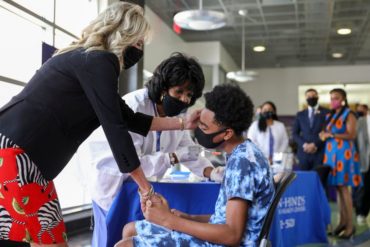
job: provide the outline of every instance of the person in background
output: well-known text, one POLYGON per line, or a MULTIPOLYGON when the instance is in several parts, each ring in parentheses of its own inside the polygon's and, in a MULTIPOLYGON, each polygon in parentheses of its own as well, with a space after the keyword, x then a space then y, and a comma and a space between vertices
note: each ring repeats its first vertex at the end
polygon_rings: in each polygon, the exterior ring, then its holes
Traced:
POLYGON ((143 54, 143 43, 148 35, 150 27, 144 16, 141 6, 125 2, 118 2, 111 5, 84 29, 80 38, 69 46, 60 50, 41 67, 18 95, 0 109, 0 223, 1 227, 0 246, 10 246, 3 241, 30 242, 31 246, 67 246, 67 237, 58 198, 52 181, 67 164, 81 143, 101 124, 121 173, 129 173, 138 185, 143 202, 154 194, 153 188, 146 178, 140 166, 140 162, 128 130, 145 136, 149 130, 193 129, 199 116, 198 112, 184 118, 161 118, 133 112, 118 95, 118 77, 121 70, 130 68, 140 60, 143 54))
POLYGON ((162 203, 147 201, 144 213, 146 220, 128 223, 124 228, 123 233, 124 239, 116 244, 115 247, 138 246, 210 246, 257 246, 258 238, 265 217, 274 195, 273 177, 267 160, 257 146, 249 140, 244 140, 242 133, 250 125, 253 115, 253 104, 248 96, 237 85, 231 84, 217 85, 211 92, 205 94, 206 105, 201 113, 199 127, 195 131, 195 136, 201 145, 207 148, 217 146, 227 153, 227 160, 224 179, 222 182, 218 198, 215 207, 215 212, 212 216, 206 215, 189 215, 174 209, 170 210, 166 201, 161 197, 162 203))
POLYGON ((323 128, 325 123, 325 116, 329 111, 325 108, 320 106, 318 103, 319 98, 318 93, 315 89, 311 88, 305 91, 305 95, 308 108, 302 111, 298 112, 293 126, 293 139, 297 144, 297 156, 299 161, 299 165, 300 169, 305 170, 311 170, 319 166, 322 166, 323 157, 324 153, 325 143, 320 140, 319 135, 323 128))
MULTIPOLYGON (((196 60, 181 53, 175 53, 158 65, 145 88, 134 91, 125 95, 123 99, 132 110, 154 116, 166 117, 183 116, 188 107, 192 106, 201 95, 204 87, 204 77, 202 69, 196 60)), ((200 146, 195 144, 190 135, 190 131, 172 130, 174 131, 150 131, 146 137, 130 132, 142 168, 146 177, 162 177, 169 168, 180 162, 199 177, 207 177, 214 181, 221 182, 223 175, 223 167, 214 168, 209 160, 198 155, 201 150, 200 146)), ((94 170, 91 183, 92 199, 101 209, 94 207, 94 211, 103 209, 103 215, 106 215, 115 197, 119 191, 123 183, 130 175, 120 173, 102 129, 98 128, 82 145, 78 152, 90 154, 89 160, 94 170)), ((98 238, 99 234, 94 232, 94 237, 98 238)), ((93 241, 100 242, 97 238, 93 241)))
POLYGON ((276 105, 271 101, 267 101, 261 105, 261 111, 260 118, 252 123, 247 133, 247 137, 253 142, 261 149, 265 156, 269 161, 272 165, 273 153, 274 153, 287 151, 288 147, 289 141, 288 135, 285 127, 283 123, 278 121, 276 105))
POLYGON ((353 210, 351 193, 348 187, 355 187, 362 186, 362 180, 359 163, 359 156, 354 143, 356 135, 356 115, 348 108, 347 95, 344 89, 336 88, 330 91, 331 111, 326 117, 325 128, 319 135, 322 141, 326 141, 325 148, 325 152, 323 160, 323 164, 331 167, 327 183, 331 186, 335 186, 337 190, 338 206, 340 214, 339 222, 338 226, 334 229, 333 234, 342 238, 349 239, 355 232, 355 227, 353 226, 352 217, 353 210))
POLYGON ((261 112, 262 108, 262 106, 257 106, 255 111, 254 120, 258 120, 260 117, 261 112))
POLYGON ((366 116, 368 111, 368 106, 365 104, 357 104, 356 107, 356 114, 358 118, 361 117, 366 116))
POLYGON ((370 207, 370 168, 369 170, 370 162, 370 118, 369 111, 367 105, 362 105, 366 110, 366 114, 358 119, 357 124, 356 130, 357 134, 356 142, 360 157, 360 163, 361 171, 363 179, 364 186, 355 189, 353 195, 357 218, 357 222, 360 226, 366 224, 366 219, 369 213, 370 207))

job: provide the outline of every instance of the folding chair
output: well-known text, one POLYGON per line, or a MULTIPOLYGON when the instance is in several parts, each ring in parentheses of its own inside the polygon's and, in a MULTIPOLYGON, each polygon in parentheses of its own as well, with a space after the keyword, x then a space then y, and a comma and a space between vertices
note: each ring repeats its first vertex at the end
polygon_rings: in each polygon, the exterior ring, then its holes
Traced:
POLYGON ((271 243, 269 240, 269 235, 270 229, 274 215, 276 209, 281 197, 285 191, 292 181, 296 178, 296 174, 293 172, 284 172, 280 177, 279 182, 278 180, 275 184, 275 194, 272 203, 269 208, 262 227, 258 240, 259 244, 259 247, 271 247, 271 243))

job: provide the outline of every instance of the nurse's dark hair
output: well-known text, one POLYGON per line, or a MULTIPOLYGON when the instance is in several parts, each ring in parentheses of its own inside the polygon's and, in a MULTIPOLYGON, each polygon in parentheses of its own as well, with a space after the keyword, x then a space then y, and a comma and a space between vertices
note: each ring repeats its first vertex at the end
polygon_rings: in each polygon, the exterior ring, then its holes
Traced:
POLYGON ((253 103, 249 96, 235 83, 230 83, 226 84, 222 84, 214 87, 212 91, 205 94, 205 104, 206 108, 215 113, 215 120, 220 124, 226 127, 233 129, 236 135, 241 135, 250 125, 252 121, 254 113, 253 107, 254 109, 253 103))
POLYGON ((190 103, 190 106, 194 104, 196 100, 202 96, 202 93, 205 83, 204 75, 201 67, 197 61, 195 57, 189 57, 182 53, 176 52, 178 53, 173 53, 170 57, 161 62, 156 68, 152 76, 146 85, 148 89, 149 98, 154 102, 161 103, 161 98, 163 91, 168 91, 168 89, 175 86, 179 86, 189 82, 189 88, 193 93, 190 103))

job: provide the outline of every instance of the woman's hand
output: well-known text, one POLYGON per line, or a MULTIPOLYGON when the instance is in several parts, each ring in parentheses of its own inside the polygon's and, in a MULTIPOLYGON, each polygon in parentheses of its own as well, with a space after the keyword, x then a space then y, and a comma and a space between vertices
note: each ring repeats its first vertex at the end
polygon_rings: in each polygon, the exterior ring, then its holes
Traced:
POLYGON ((146 206, 148 201, 150 201, 150 204, 155 204, 162 203, 162 196, 161 196, 157 193, 155 193, 149 197, 145 198, 144 197, 140 197, 141 209, 144 214, 145 212, 147 207, 146 206))
POLYGON ((202 109, 198 109, 186 115, 184 119, 184 125, 185 129, 195 129, 198 125, 198 123, 202 109))
POLYGON ((191 219, 191 215, 188 214, 180 211, 176 209, 171 209, 171 213, 179 217, 187 219, 191 219))
POLYGON ((144 217, 149 221, 156 224, 164 226, 166 226, 167 220, 168 218, 172 216, 167 200, 161 195, 156 193, 152 198, 146 201, 146 209, 144 213, 144 217))
POLYGON ((319 133, 319 136, 322 141, 326 141, 326 139, 334 137, 333 136, 333 134, 328 132, 322 131, 319 133))

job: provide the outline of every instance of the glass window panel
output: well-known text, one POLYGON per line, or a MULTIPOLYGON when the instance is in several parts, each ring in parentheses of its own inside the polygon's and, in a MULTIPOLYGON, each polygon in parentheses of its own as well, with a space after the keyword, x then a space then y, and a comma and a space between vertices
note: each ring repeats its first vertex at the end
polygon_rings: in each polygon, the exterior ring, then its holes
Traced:
POLYGON ((330 91, 335 88, 341 88, 345 90, 347 94, 347 99, 350 106, 353 107, 356 103, 365 104, 370 104, 370 97, 369 99, 370 91, 370 83, 350 83, 336 84, 318 84, 302 85, 298 86, 298 91, 299 109, 304 109, 307 105, 305 97, 305 91, 310 88, 313 88, 317 90, 319 95, 319 103, 325 107, 330 108, 330 91))
POLYGON ((24 7, 37 14, 52 22, 53 22, 54 2, 53 0, 17 0, 13 1, 24 7))
POLYGON ((58 50, 59 49, 66 47, 72 43, 72 41, 73 41, 77 40, 73 37, 65 33, 58 30, 56 30, 55 35, 55 46, 58 50))
POLYGON ((90 164, 82 161, 84 160, 79 156, 75 155, 68 164, 63 170, 57 177, 54 181, 61 206, 62 209, 91 203, 91 198, 89 188, 91 185, 91 177, 90 173, 91 169, 89 166, 90 164))
POLYGON ((0 108, 4 105, 14 96, 20 92, 23 88, 23 86, 18 85, 1 81, 0 82, 0 108))
POLYGON ((30 21, 27 17, 16 15, 3 8, 0 8, 0 28, 3 38, 0 39, 0 75, 21 81, 26 82, 30 79, 41 64, 41 52, 42 42, 50 31, 51 29, 46 24, 42 27, 30 21))
POLYGON ((56 0, 56 24, 62 27, 75 35, 79 37, 83 28, 85 28, 89 23, 91 21, 97 17, 98 11, 97 0, 56 0))
MULTIPOLYGON (((4 2, 0 1, 0 29, 4 38, 0 40, 0 75, 6 77, 25 82, 27 82, 41 65, 42 51, 42 42, 53 45, 53 36, 52 27, 16 8, 4 2)), ((91 203, 91 198, 88 189, 88 173, 91 170, 88 163, 80 161, 74 157, 55 180, 62 208, 74 207, 79 205, 91 203)), ((97 7, 96 0, 79 0, 77 1, 67 0, 60 1, 60 21, 59 25, 63 28, 70 31, 77 30, 77 35, 97 14, 97 7)), ((54 1, 48 0, 43 1, 35 0, 19 0, 18 3, 23 6, 51 21, 52 21, 52 5, 54 1)), ((24 86, 20 86, 0 81, 0 106, 6 104, 11 98, 22 90, 24 86)), ((67 46, 74 40, 74 38, 56 29, 55 43, 54 47, 61 48, 67 46)))

